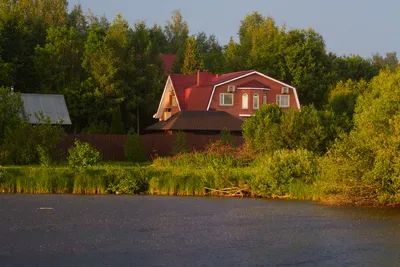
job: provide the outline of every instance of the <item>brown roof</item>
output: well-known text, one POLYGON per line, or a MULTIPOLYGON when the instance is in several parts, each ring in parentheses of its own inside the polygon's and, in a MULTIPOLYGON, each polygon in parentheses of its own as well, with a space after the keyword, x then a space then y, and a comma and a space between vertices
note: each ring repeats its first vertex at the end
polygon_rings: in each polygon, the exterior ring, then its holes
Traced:
POLYGON ((160 121, 150 126, 145 130, 151 131, 174 130, 204 131, 221 131, 225 129, 229 129, 231 131, 235 131, 237 132, 242 130, 241 127, 244 121, 226 112, 222 111, 194 111, 184 110, 175 114, 170 118, 166 121, 160 121))

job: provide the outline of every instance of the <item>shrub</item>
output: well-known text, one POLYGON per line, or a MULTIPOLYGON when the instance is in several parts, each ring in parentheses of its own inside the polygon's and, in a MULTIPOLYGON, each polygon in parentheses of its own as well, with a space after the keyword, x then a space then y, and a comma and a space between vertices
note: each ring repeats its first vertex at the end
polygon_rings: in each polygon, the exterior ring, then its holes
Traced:
POLYGON ((74 147, 70 148, 68 151, 69 154, 68 159, 68 163, 71 168, 76 169, 83 169, 96 164, 98 163, 100 159, 100 152, 89 144, 84 142, 80 142, 79 140, 75 140, 74 147))
POLYGON ((4 139, 3 143, 0 148, 0 163, 7 164, 14 164, 19 165, 37 163, 43 163, 44 157, 47 157, 48 163, 55 158, 57 152, 56 148, 61 139, 64 134, 63 128, 59 125, 52 125, 49 118, 45 118, 43 114, 35 114, 38 120, 38 124, 33 125, 21 120, 18 124, 12 126, 10 125, 6 127, 4 139))
POLYGON ((251 184, 251 188, 256 195, 263 196, 282 196, 297 197, 296 192, 294 192, 290 189, 298 188, 299 184, 308 185, 312 185, 316 179, 317 171, 317 162, 315 157, 312 152, 300 149, 301 150, 280 150, 275 152, 271 155, 263 155, 256 159, 251 165, 254 171, 254 175, 251 184))
POLYGON ((182 131, 178 131, 176 135, 176 138, 173 144, 172 151, 172 155, 176 155, 180 153, 184 153, 187 151, 186 146, 186 136, 184 132, 182 131))
POLYGON ((234 142, 233 138, 229 129, 225 128, 222 132, 221 130, 221 141, 223 145, 225 145, 233 147, 235 145, 234 142))
POLYGON ((142 162, 146 161, 146 157, 141 137, 137 134, 133 132, 127 136, 127 139, 124 145, 124 152, 127 159, 132 162, 142 162))

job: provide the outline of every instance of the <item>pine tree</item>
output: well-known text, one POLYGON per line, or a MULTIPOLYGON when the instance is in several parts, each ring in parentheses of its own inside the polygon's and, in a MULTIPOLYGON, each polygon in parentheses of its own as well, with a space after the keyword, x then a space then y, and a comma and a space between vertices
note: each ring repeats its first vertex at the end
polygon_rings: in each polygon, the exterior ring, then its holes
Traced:
POLYGON ((204 68, 204 64, 203 59, 200 54, 197 44, 197 43, 194 37, 189 37, 186 42, 184 57, 183 66, 182 64, 181 73, 184 74, 196 74, 198 70, 202 70, 204 68))

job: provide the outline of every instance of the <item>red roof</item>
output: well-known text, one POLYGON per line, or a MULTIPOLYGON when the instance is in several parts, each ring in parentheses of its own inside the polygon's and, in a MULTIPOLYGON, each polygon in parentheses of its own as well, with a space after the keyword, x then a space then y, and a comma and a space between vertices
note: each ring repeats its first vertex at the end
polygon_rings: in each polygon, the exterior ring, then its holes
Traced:
POLYGON ((176 55, 174 54, 161 54, 161 57, 163 61, 164 73, 165 74, 167 74, 171 72, 176 59, 176 55))
POLYGON ((195 75, 172 74, 171 74, 170 76, 175 92, 177 98, 181 109, 185 109, 186 105, 185 96, 185 89, 190 87, 197 83, 197 76, 195 75))
POLYGON ((181 110, 187 109, 192 110, 205 110, 207 107, 214 86, 242 76, 254 72, 253 70, 248 70, 237 72, 224 74, 219 76, 213 76, 213 78, 207 81, 200 86, 197 85, 197 75, 193 75, 173 74, 170 75, 181 110), (185 97, 185 92, 187 93, 185 97))

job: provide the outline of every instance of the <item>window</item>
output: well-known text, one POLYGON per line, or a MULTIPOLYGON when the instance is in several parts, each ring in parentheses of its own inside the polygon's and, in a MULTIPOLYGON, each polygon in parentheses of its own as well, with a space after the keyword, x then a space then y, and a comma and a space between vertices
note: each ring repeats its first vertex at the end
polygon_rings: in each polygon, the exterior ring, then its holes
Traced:
POLYGON ((244 93, 242 96, 242 109, 248 109, 248 94, 244 93))
POLYGON ((267 104, 267 95, 265 94, 263 94, 263 103, 264 105, 267 104))
POLYGON ((258 94, 254 94, 253 97, 253 109, 259 109, 259 96, 258 94))
POLYGON ((233 94, 225 93, 221 93, 220 96, 220 106, 233 106, 233 94))
POLYGON ((290 106, 290 102, 289 95, 277 95, 276 98, 276 102, 278 106, 283 107, 288 107, 290 106))
POLYGON ((170 98, 170 106, 174 106, 173 107, 177 106, 177 100, 175 95, 171 95, 170 98))

